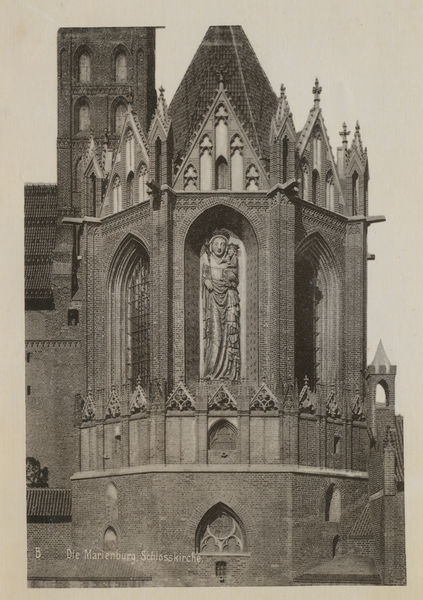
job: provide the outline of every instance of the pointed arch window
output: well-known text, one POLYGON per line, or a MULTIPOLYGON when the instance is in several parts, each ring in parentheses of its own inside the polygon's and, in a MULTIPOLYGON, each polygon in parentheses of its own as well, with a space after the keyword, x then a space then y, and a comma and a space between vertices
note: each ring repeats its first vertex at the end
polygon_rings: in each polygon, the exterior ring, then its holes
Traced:
POLYGON ((108 338, 110 365, 109 363, 110 380, 120 385, 131 385, 134 390, 139 376, 142 389, 148 389, 150 378, 150 316, 149 281, 150 263, 148 253, 142 244, 132 237, 124 246, 115 258, 109 285, 109 303, 110 309, 108 321, 108 338))
POLYGON ((106 531, 104 535, 104 541, 103 543, 104 551, 109 552, 115 552, 117 548, 117 536, 115 530, 111 527, 109 527, 106 531))
POLYGON ((228 165, 226 159, 221 155, 216 162, 216 189, 227 189, 228 179, 228 165))
POLYGON ((133 131, 129 129, 126 134, 125 150, 126 158, 126 169, 127 175, 130 171, 134 171, 134 164, 135 144, 135 140, 134 136, 133 131))
POLYGON ((250 165, 247 171, 246 176, 246 187, 247 191, 258 191, 259 187, 259 173, 255 165, 250 165))
POLYGON ((139 376, 143 388, 145 389, 149 381, 150 360, 149 359, 149 328, 150 324, 149 305, 149 262, 147 256, 141 256, 135 265, 131 274, 128 280, 126 292, 127 304, 127 334, 128 338, 127 355, 128 378, 134 386, 139 376))
POLYGON ((213 145, 211 141, 210 136, 206 134, 202 139, 200 143, 200 183, 201 191, 208 191, 212 190, 212 155, 213 145))
POLYGON ((92 216, 96 217, 96 177, 94 173, 92 173, 90 177, 89 183, 90 191, 90 196, 91 204, 92 216))
POLYGON ((322 147, 321 134, 318 128, 315 132, 313 139, 313 169, 320 171, 322 163, 321 159, 322 147))
POLYGON ((114 113, 114 133, 118 134, 121 133, 124 123, 127 111, 127 106, 122 100, 115 106, 114 113))
POLYGON ((308 166, 307 161, 303 160, 301 163, 300 170, 301 187, 302 197, 303 199, 308 201, 309 191, 309 170, 308 166))
POLYGON ((329 210, 334 211, 335 209, 335 193, 334 178, 332 172, 333 171, 329 171, 326 178, 326 206, 329 210))
POLYGON ((128 73, 127 62, 127 58, 126 54, 123 50, 118 52, 115 58, 115 78, 116 82, 126 82, 128 73))
POLYGON ((106 517, 108 521, 116 521, 118 516, 118 508, 117 504, 118 500, 118 494, 116 486, 112 482, 107 486, 106 495, 106 517))
POLYGON ((320 196, 320 177, 318 171, 315 169, 312 174, 312 202, 315 204, 319 204, 320 196))
POLYGON ((90 128, 90 108, 88 100, 82 99, 77 106, 77 122, 78 132, 87 132, 90 128))
POLYGON ((138 179, 139 187, 139 203, 143 203, 149 199, 147 182, 149 181, 148 171, 145 164, 141 164, 139 171, 138 179))
POLYGON ((356 171, 353 173, 352 180, 352 215, 355 216, 359 214, 359 177, 357 172, 356 171))
POLYGON ((119 212, 122 208, 122 189, 120 177, 116 175, 113 181, 113 190, 112 194, 113 198, 113 213, 119 212))
POLYGON ((134 203, 134 175, 133 171, 130 171, 127 178, 127 200, 128 206, 132 206, 134 203))
POLYGON ((243 143, 239 135, 235 135, 232 139, 231 144, 231 187, 232 191, 242 191, 244 188, 243 174, 244 170, 243 163, 243 143))
POLYGON ((84 83, 89 83, 91 80, 91 59, 90 55, 86 50, 79 56, 78 67, 78 76, 79 82, 84 83))
POLYGON ((341 519, 341 494, 339 488, 332 484, 328 488, 326 495, 325 516, 325 520, 329 522, 339 522, 341 519))
POLYGON ((224 452, 235 450, 237 446, 237 431, 234 425, 225 420, 219 421, 210 429, 208 437, 208 446, 210 450, 218 450, 224 452))
POLYGON ((228 155, 228 112, 224 104, 219 104, 215 113, 216 139, 216 157, 218 158, 221 156, 227 159, 228 155))
POLYGON ((237 554, 246 552, 246 541, 241 522, 235 513, 228 507, 220 503, 207 512, 201 521, 197 529, 196 538, 196 548, 197 552, 205 554, 237 554))
POLYGON ((387 405, 388 403, 388 393, 387 388, 385 383, 379 382, 376 387, 376 391, 375 398, 376 404, 381 405, 387 405))

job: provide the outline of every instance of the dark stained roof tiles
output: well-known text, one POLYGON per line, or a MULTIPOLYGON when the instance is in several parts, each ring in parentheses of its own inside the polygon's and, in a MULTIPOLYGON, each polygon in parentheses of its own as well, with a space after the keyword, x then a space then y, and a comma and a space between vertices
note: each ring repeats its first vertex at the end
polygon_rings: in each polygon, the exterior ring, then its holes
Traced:
POLYGON ((27 299, 48 300, 52 298, 51 278, 52 272, 52 255, 55 243, 58 211, 57 204, 57 185, 49 184, 26 184, 25 189, 25 291, 27 299))
POLYGON ((268 161, 269 155, 269 135, 271 120, 277 108, 278 100, 241 26, 215 26, 209 28, 192 61, 169 107, 169 112, 172 119, 175 139, 175 152, 182 157, 186 154, 193 135, 202 121, 207 110, 217 93, 220 74, 222 75, 224 86, 236 111, 259 155, 268 161))

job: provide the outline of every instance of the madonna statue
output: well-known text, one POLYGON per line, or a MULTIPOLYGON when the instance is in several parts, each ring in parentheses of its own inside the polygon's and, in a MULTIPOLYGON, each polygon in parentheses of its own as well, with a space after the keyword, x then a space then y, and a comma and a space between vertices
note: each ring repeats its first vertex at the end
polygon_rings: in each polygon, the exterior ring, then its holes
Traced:
POLYGON ((221 230, 214 233, 213 237, 205 242, 207 258, 202 270, 202 289, 204 329, 204 377, 209 380, 225 379, 234 381, 240 379, 240 301, 238 291, 238 254, 239 246, 233 243, 229 243, 230 233, 226 230, 221 230))

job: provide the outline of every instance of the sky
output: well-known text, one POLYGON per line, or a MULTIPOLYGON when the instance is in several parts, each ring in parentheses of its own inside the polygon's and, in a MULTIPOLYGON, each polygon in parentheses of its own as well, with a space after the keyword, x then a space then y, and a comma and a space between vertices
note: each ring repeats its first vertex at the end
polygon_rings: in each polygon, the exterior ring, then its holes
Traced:
MULTIPOLYGON (((372 225, 369 230, 368 252, 376 255, 376 260, 368 263, 368 361, 372 360, 380 338, 392 363, 398 366, 396 393, 397 411, 404 415, 410 482, 414 493, 423 491, 423 483, 414 460, 423 450, 415 409, 419 400, 419 378, 422 365, 421 343, 423 328, 420 305, 423 288, 421 183, 423 162, 422 127, 422 3, 415 0, 326 0, 320 1, 252 0, 174 1, 162 0, 137 2, 33 0, 3 0, 0 6, 2 73, 0 84, 1 154, 2 185, 0 195, 2 210, 1 228, 3 285, 0 294, 2 305, 0 325, 8 356, 1 366, 5 388, 12 391, 13 403, 19 403, 19 431, 22 436, 24 379, 23 348, 23 186, 25 182, 56 182, 56 122, 57 100, 56 36, 59 27, 84 26, 164 26, 156 35, 156 87, 163 85, 169 103, 209 25, 242 25, 276 94, 284 83, 297 131, 303 127, 313 102, 312 88, 317 75, 322 89, 320 103, 334 153, 340 142, 339 133, 345 120, 353 138, 355 123, 359 120, 363 143, 368 149, 370 174, 369 195, 370 215, 386 215, 386 223, 372 225)), ((18 455, 24 457, 24 450, 20 445, 18 455)))

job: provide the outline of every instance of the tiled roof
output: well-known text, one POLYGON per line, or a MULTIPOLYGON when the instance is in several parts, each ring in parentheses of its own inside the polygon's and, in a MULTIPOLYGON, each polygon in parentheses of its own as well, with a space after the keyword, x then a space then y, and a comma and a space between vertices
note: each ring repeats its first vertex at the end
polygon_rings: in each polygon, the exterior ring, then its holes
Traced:
POLYGON ((217 94, 220 72, 222 76, 225 88, 237 113, 257 151, 265 159, 269 159, 269 136, 271 120, 277 108, 278 100, 241 26, 214 26, 209 28, 192 61, 169 107, 169 111, 173 125, 175 140, 175 151, 182 156, 186 154, 193 134, 203 119, 209 105, 217 94))
POLYGON ((27 518, 44 518, 48 519, 67 518, 71 518, 71 509, 72 503, 71 490, 61 489, 29 488, 27 491, 27 518))
POLYGON ((52 298, 51 278, 52 270, 52 254, 55 243, 58 211, 57 206, 57 185, 49 184, 26 184, 25 189, 25 294, 27 299, 47 300, 52 298))
POLYGON ((366 538, 373 537, 373 532, 371 524, 370 504, 367 504, 357 520, 354 525, 352 529, 349 538, 366 538))

